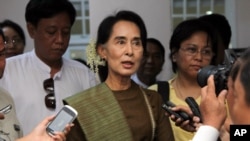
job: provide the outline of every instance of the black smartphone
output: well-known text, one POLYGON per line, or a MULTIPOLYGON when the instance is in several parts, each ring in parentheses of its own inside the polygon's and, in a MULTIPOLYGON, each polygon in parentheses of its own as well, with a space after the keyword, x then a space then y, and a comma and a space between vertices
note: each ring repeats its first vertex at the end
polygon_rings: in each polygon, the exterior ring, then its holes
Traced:
POLYGON ((74 108, 68 105, 65 105, 57 114, 55 118, 49 123, 46 129, 47 132, 51 135, 53 135, 55 131, 63 132, 61 131, 63 131, 67 124, 72 123, 76 117, 77 117, 78 113, 74 108))

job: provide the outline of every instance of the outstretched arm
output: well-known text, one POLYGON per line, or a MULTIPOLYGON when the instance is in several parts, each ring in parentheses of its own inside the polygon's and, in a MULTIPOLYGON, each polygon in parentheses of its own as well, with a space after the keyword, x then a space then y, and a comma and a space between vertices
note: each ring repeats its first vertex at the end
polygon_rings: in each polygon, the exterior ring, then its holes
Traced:
POLYGON ((50 135, 46 132, 46 128, 49 122, 53 120, 54 118, 54 116, 53 116, 45 118, 39 125, 38 123, 38 125, 31 133, 26 136, 24 136, 24 137, 17 140, 15 141, 41 141, 39 140, 46 141, 65 141, 66 139, 66 135, 70 130, 70 129, 73 125, 74 124, 70 125, 67 125, 64 131, 62 132, 55 132, 55 135, 52 136, 50 135))

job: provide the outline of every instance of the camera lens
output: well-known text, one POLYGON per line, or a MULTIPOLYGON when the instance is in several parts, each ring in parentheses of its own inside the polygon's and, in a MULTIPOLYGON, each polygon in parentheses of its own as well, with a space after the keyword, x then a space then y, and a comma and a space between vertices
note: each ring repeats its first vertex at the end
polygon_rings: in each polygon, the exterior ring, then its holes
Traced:
POLYGON ((229 71, 231 67, 229 64, 229 66, 223 65, 215 66, 209 65, 211 66, 207 66, 199 70, 199 71, 197 75, 197 81, 200 86, 203 87, 207 85, 207 80, 210 75, 214 75, 214 82, 216 95, 218 95, 223 89, 227 89, 227 80, 229 73, 229 71))
POLYGON ((197 81, 200 86, 203 87, 207 85, 207 81, 208 77, 212 74, 215 74, 217 71, 217 67, 215 66, 210 65, 205 67, 204 67, 198 71, 197 77, 197 81))

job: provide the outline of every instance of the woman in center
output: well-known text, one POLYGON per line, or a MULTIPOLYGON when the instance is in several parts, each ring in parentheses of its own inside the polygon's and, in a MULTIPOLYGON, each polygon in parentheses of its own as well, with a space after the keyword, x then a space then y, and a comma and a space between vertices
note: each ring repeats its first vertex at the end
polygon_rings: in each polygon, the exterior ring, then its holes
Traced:
POLYGON ((99 26, 96 44, 94 51, 87 52, 92 54, 88 59, 90 66, 94 65, 97 66, 100 61, 96 61, 95 53, 96 51, 101 61, 105 60, 108 71, 108 75, 105 82, 75 95, 67 98, 64 100, 65 104, 69 104, 77 110, 79 114, 75 122, 75 127, 71 129, 67 140, 81 141, 86 140, 92 141, 96 140, 117 141, 148 141, 152 140, 163 141, 172 141, 174 140, 172 131, 169 120, 164 114, 164 111, 161 106, 163 102, 159 94, 151 90, 143 89, 130 79, 132 74, 136 72, 140 64, 146 45, 147 33, 145 25, 141 17, 132 11, 120 11, 114 15, 106 17, 99 26), (90 62, 96 62, 93 64, 90 62))

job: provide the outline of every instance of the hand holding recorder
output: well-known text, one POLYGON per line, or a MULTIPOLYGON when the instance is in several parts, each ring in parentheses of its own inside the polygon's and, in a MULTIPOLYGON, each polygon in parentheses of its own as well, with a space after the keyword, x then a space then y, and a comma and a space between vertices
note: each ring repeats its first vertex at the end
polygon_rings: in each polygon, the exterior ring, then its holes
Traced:
POLYGON ((167 101, 166 103, 162 105, 162 108, 166 110, 169 115, 174 115, 175 117, 175 118, 179 119, 179 118, 184 121, 186 120, 190 120, 192 118, 185 112, 180 110, 176 111, 173 111, 172 108, 175 107, 176 107, 176 105, 170 101, 167 101))
MULTIPOLYGON (((200 122, 201 124, 201 116, 198 104, 196 102, 192 97, 189 97, 185 99, 185 100, 189 106, 189 108, 185 106, 181 106, 179 105, 177 106, 173 103, 169 101, 162 105, 162 108, 166 110, 168 114, 166 115, 170 116, 171 120, 174 121, 176 126, 178 126, 187 131, 192 132, 196 131, 196 126, 194 125, 199 125, 200 122), (199 118, 199 120, 193 120, 194 115, 195 116, 199 118)), ((195 119, 197 119, 196 117, 195 119)))

